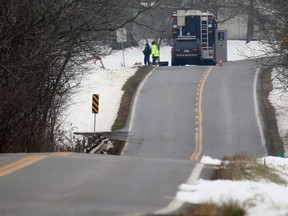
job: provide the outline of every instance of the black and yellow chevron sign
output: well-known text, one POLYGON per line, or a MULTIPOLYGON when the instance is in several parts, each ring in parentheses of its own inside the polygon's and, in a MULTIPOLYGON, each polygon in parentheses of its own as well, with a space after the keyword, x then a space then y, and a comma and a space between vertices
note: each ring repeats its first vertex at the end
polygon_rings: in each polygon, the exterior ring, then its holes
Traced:
POLYGON ((93 94, 92 99, 92 113, 98 113, 99 109, 99 95, 97 94, 93 94))

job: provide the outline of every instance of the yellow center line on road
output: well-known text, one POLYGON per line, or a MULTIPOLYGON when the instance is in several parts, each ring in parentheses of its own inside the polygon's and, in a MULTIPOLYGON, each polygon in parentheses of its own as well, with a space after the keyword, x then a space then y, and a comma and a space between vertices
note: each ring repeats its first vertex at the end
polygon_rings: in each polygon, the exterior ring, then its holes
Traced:
POLYGON ((205 83, 213 67, 209 67, 204 73, 200 80, 199 86, 198 84, 198 89, 196 95, 197 95, 196 108, 196 121, 195 143, 195 149, 190 158, 190 160, 198 160, 202 152, 203 144, 202 142, 203 138, 203 127, 202 123, 203 119, 202 108, 203 91, 204 89, 205 83))
POLYGON ((64 157, 68 155, 72 154, 72 152, 55 152, 57 153, 52 153, 51 156, 64 157))
POLYGON ((63 157, 73 153, 67 152, 56 152, 58 153, 54 153, 45 155, 38 155, 28 156, 20 159, 14 162, 4 166, 0 167, 0 177, 8 175, 16 171, 33 164, 44 159, 51 157, 63 157))

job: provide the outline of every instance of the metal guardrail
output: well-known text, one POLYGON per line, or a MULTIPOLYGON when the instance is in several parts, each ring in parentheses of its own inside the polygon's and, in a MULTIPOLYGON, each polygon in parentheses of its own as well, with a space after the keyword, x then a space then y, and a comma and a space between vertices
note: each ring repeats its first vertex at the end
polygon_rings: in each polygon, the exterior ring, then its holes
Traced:
POLYGON ((84 150, 85 153, 101 154, 105 154, 109 149, 114 147, 113 144, 114 143, 110 140, 126 141, 128 136, 128 132, 124 131, 114 131, 112 132, 104 132, 93 134, 95 133, 87 132, 74 132, 75 135, 81 135, 89 140, 90 139, 89 145, 85 147, 84 150), (91 140, 92 138, 92 142, 91 140))
POLYGON ((84 149, 84 152, 87 153, 91 153, 96 154, 103 153, 113 147, 113 145, 111 141, 106 137, 102 135, 96 135, 98 136, 93 136, 93 139, 90 146, 84 149))

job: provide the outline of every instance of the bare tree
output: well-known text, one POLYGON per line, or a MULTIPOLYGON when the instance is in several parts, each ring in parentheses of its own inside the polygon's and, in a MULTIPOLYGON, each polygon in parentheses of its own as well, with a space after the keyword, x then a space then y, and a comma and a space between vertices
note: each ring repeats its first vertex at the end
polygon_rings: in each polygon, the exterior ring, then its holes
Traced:
MULTIPOLYGON (((157 6, 152 9, 141 15, 140 20, 136 20, 143 26, 140 29, 142 37, 143 35, 147 38, 153 38, 160 45, 162 40, 165 38, 171 38, 171 20, 173 13, 180 9, 185 10, 196 10, 209 11, 215 14, 218 20, 218 23, 222 23, 243 14, 249 17, 247 27, 248 25, 247 37, 249 42, 253 38, 254 34, 254 20, 256 4, 255 3, 256 0, 191 0, 161 0, 157 6)), ((150 0, 145 0, 146 4, 152 3, 150 0)))
POLYGON ((0 0, 1 5, 0 10, 0 99, 0 152, 9 152, 54 151, 54 136, 56 126, 59 122, 59 116, 69 97, 77 87, 85 71, 82 64, 86 55, 103 55, 103 50, 97 44, 101 45, 107 43, 109 33, 134 21, 140 14, 154 6, 157 1, 150 7, 144 6, 137 0, 23 0, 0 0))
POLYGON ((265 66, 273 67, 278 72, 274 79, 278 79, 282 85, 283 88, 286 92, 288 89, 288 42, 288 29, 287 18, 288 2, 284 0, 262 0, 259 6, 259 14, 261 11, 261 18, 257 20, 259 27, 259 31, 261 39, 267 46, 266 50, 264 50, 265 54, 264 58, 259 59, 260 63, 265 66))

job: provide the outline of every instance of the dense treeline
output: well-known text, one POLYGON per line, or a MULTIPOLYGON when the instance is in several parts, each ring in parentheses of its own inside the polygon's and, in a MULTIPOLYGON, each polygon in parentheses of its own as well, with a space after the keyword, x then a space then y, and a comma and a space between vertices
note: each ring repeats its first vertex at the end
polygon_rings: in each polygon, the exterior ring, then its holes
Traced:
MULTIPOLYGON (((54 151, 54 133, 59 123, 59 116, 67 100, 76 88, 85 72, 81 65, 87 56, 103 54, 101 49, 97 49, 97 44, 105 43, 110 38, 108 33, 131 22, 150 7, 145 7, 135 0, 22 0, 0 0, 0 111, 0 152, 11 152, 54 151)), ((158 1, 154 2, 151 7, 158 1)))

